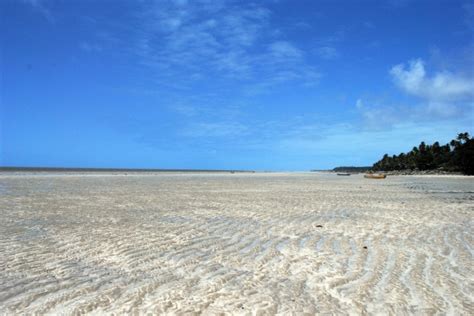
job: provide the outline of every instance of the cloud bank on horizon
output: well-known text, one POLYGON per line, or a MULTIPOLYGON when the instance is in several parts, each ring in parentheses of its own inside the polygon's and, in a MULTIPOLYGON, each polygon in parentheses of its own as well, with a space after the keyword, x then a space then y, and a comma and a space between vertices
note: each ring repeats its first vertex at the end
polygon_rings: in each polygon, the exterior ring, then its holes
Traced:
POLYGON ((112 167, 127 167, 303 170, 348 165, 370 165, 385 153, 398 154, 423 141, 448 141, 461 131, 474 132, 474 30, 472 26, 473 6, 469 1, 377 1, 348 2, 272 1, 257 3, 242 1, 176 0, 97 2, 80 1, 62 2, 51 0, 8 0, 0 3, 4 27, 1 32, 2 48, 2 98, 0 102, 0 165, 112 167))

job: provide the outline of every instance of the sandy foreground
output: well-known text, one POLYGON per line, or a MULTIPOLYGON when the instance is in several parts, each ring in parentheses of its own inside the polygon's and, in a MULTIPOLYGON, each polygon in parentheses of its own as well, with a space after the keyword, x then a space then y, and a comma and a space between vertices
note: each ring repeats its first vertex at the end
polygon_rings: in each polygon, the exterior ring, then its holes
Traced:
POLYGON ((261 174, 106 174, 2 173, 0 180, 0 313, 73 313, 148 312, 178 314, 185 313, 276 314, 301 313, 371 314, 474 314, 474 179, 470 177, 436 177, 396 176, 381 180, 365 179, 359 175, 348 177, 313 173, 261 174))

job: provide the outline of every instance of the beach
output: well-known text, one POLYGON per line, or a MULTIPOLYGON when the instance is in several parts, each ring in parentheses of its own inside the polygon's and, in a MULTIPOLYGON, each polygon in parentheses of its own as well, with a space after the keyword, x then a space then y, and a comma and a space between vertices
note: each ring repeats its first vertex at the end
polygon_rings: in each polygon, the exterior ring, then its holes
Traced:
POLYGON ((474 178, 461 176, 390 176, 383 180, 364 179, 362 175, 340 177, 330 173, 256 173, 252 174, 202 173, 104 173, 0 172, 0 313, 152 313, 175 314, 321 314, 474 314, 474 178))

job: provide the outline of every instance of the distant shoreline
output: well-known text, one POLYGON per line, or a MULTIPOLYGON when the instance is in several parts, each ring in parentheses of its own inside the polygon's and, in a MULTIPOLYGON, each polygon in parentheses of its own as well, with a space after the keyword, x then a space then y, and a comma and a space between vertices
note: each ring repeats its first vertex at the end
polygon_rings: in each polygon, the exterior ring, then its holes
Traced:
POLYGON ((408 170, 386 171, 373 171, 369 170, 364 172, 365 171, 340 171, 328 170, 327 172, 335 174, 339 172, 344 172, 352 174, 378 173, 385 174, 389 176, 409 176, 414 175, 412 176, 429 175, 448 175, 446 176, 452 175, 454 176, 465 175, 461 173, 463 172, 455 171, 435 170, 408 170))
POLYGON ((206 173, 256 173, 252 170, 229 170, 215 169, 217 170, 209 169, 151 169, 141 168, 137 169, 129 168, 83 168, 77 167, 73 168, 57 167, 0 167, 0 172, 141 172, 145 173, 152 172, 161 172, 165 173, 172 172, 206 173))
MULTIPOLYGON (((414 169, 390 170, 375 170, 371 167, 362 167, 346 166, 337 167, 326 171, 332 173, 348 173, 353 174, 376 173, 382 173, 388 175, 462 175, 462 171, 448 170, 440 168, 425 170, 414 169)), ((319 170, 311 170, 313 173, 319 170)))

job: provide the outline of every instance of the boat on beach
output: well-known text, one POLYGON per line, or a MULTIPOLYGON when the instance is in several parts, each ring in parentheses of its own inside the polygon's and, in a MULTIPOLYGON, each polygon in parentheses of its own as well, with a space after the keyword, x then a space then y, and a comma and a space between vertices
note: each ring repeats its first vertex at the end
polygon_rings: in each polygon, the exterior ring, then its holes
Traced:
POLYGON ((385 179, 386 177, 386 175, 384 174, 366 174, 365 173, 364 178, 375 179, 385 179))
POLYGON ((337 173, 338 176, 349 176, 352 174, 348 173, 337 173))

